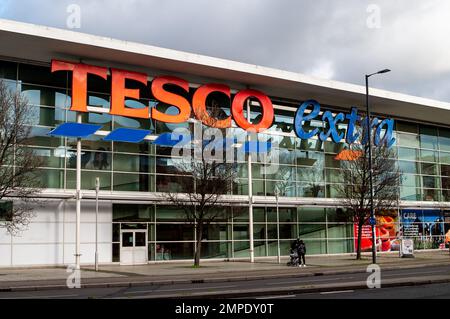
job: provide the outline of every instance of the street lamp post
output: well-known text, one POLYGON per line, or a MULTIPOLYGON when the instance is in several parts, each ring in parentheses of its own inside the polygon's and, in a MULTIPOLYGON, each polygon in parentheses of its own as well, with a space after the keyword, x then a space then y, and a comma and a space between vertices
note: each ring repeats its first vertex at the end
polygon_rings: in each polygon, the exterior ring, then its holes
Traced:
POLYGON ((98 271, 98 216, 99 208, 98 201, 99 197, 100 181, 99 177, 96 177, 95 181, 96 201, 96 208, 95 227, 95 271, 98 271))
POLYGON ((372 138, 371 129, 372 131, 371 122, 371 115, 369 103, 369 77, 373 76, 373 75, 386 73, 392 71, 388 69, 385 69, 365 76, 366 92, 366 101, 367 123, 368 140, 369 156, 369 169, 370 203, 370 220, 372 235, 372 263, 376 265, 376 252, 375 231, 375 218, 374 214, 373 191, 372 156, 372 138))
MULTIPOLYGON (((76 154, 76 235, 76 243, 75 247, 76 251, 75 255, 76 259, 75 264, 76 269, 79 270, 80 268, 80 259, 81 255, 80 250, 80 227, 81 221, 80 223, 81 217, 81 138, 78 136, 76 145, 77 149, 76 154)), ((82 123, 82 115, 78 111, 77 116, 77 123, 82 123)))
MULTIPOLYGON (((281 251, 280 242, 280 230, 279 211, 279 199, 280 191, 278 187, 275 187, 276 208, 277 222, 277 258, 279 265, 281 262, 281 251)), ((285 191, 293 187, 297 187, 295 185, 291 185, 284 188, 284 192, 285 191)))
POLYGON ((277 225, 277 256, 278 264, 282 263, 281 262, 280 242, 280 234, 279 215, 279 190, 276 188, 275 190, 276 204, 277 225))

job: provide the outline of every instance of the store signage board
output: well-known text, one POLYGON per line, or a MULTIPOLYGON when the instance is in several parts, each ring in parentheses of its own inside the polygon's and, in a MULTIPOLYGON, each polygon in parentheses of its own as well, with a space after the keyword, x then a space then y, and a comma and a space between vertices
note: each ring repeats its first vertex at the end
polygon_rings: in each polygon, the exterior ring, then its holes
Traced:
MULTIPOLYGON (((232 119, 241 128, 250 133, 261 133, 268 129, 272 126, 275 114, 272 102, 269 97, 260 91, 249 89, 241 90, 231 97, 231 88, 225 85, 212 83, 203 85, 196 89, 191 100, 180 94, 175 93, 167 87, 176 87, 181 92, 189 93, 189 83, 181 78, 170 76, 161 76, 155 77, 148 88, 152 95, 157 101, 174 106, 178 109, 178 114, 167 114, 149 106, 141 108, 132 108, 125 106, 126 98, 140 100, 140 89, 131 89, 126 87, 126 82, 133 81, 148 86, 148 78, 147 74, 111 68, 102 67, 78 63, 56 60, 52 60, 51 67, 52 72, 68 71, 72 73, 72 94, 70 111, 79 112, 88 112, 87 99, 87 87, 88 75, 92 75, 102 78, 107 81, 109 71, 111 75, 111 100, 109 114, 133 118, 150 119, 166 123, 183 123, 188 121, 191 113, 204 124, 211 127, 223 129, 232 127, 232 119), (207 97, 212 93, 222 93, 230 99, 231 113, 226 119, 213 119, 207 110, 206 103, 207 97), (247 99, 253 99, 259 102, 262 111, 261 118, 256 124, 248 121, 245 115, 247 99)), ((319 140, 324 141, 330 139, 335 143, 340 143, 343 139, 348 144, 355 143, 358 139, 363 145, 368 142, 368 138, 357 132, 356 126, 368 127, 367 119, 359 116, 357 108, 353 107, 348 114, 340 113, 334 114, 329 111, 323 112, 320 118, 321 108, 319 102, 312 100, 307 100, 301 104, 296 112, 294 120, 294 131, 299 138, 307 140, 316 136, 319 140), (322 129, 316 128, 306 128, 311 121, 321 119, 324 124, 322 129), (346 133, 338 127, 342 124, 346 124, 346 133)), ((369 125, 375 131, 374 142, 375 146, 385 145, 390 147, 396 142, 393 136, 394 126, 394 119, 388 119, 381 120, 374 118, 369 125)), ((142 132, 133 132, 131 128, 128 133, 135 135, 129 142, 142 141, 139 137, 142 132)), ((114 136, 120 136, 120 141, 127 141, 122 132, 113 135, 114 130, 109 136, 109 140, 114 140, 114 136)))
POLYGON ((413 239, 402 239, 401 242, 401 257, 408 258, 414 257, 414 243, 413 239))

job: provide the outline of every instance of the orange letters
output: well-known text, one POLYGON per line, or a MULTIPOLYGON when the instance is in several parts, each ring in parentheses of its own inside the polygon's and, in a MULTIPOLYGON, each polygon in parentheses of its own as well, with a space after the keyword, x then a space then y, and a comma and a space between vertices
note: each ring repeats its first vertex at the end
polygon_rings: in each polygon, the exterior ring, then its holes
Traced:
POLYGON ((84 112, 88 112, 87 107, 87 74, 93 74, 99 76, 106 80, 108 71, 107 68, 88 65, 80 63, 73 63, 55 60, 52 60, 51 72, 62 71, 72 71, 72 97, 71 110, 74 111, 84 112))
MULTIPOLYGON (((167 114, 159 111, 155 108, 151 108, 151 114, 148 106, 141 108, 134 108, 126 107, 125 102, 126 97, 136 99, 140 98, 139 90, 125 88, 126 79, 137 81, 147 86, 147 74, 121 70, 112 68, 111 73, 112 80, 111 95, 111 105, 110 114, 145 119, 149 118, 168 123, 179 123, 186 122, 191 114, 191 104, 184 96, 168 91, 166 85, 170 85, 181 88, 184 92, 189 93, 189 83, 181 78, 170 76, 161 76, 154 79, 151 84, 151 91, 155 100, 177 107, 179 111, 176 115, 167 114)), ((268 96, 256 90, 244 90, 237 93, 231 104, 231 110, 232 116, 220 120, 212 118, 206 109, 206 100, 209 94, 216 92, 220 92, 231 98, 231 92, 228 86, 220 84, 204 84, 195 91, 192 100, 192 108, 196 118, 205 124, 217 128, 230 128, 232 117, 238 126, 245 130, 257 132, 262 132, 271 126, 274 118, 274 112, 272 103, 268 96), (243 115, 245 101, 252 97, 258 100, 261 104, 263 112, 261 121, 254 124, 250 123, 243 115)), ((72 102, 70 110, 80 112, 88 112, 87 105, 87 87, 88 73, 107 79, 108 69, 104 67, 91 66, 86 64, 52 60, 51 71, 72 71, 72 102)))
POLYGON ((152 110, 152 118, 156 120, 168 123, 180 123, 185 122, 189 119, 191 110, 189 101, 182 97, 174 93, 169 92, 164 89, 164 85, 169 84, 175 85, 181 87, 187 92, 189 91, 189 86, 188 82, 182 79, 176 77, 168 76, 162 76, 154 79, 151 87, 153 96, 158 100, 164 103, 169 104, 175 106, 179 109, 179 114, 175 115, 170 115, 163 113, 159 111, 154 108, 152 110))
POLYGON ((115 115, 126 116, 130 117, 143 118, 145 119, 150 117, 149 111, 149 107, 139 108, 127 108, 125 105, 125 98, 130 97, 136 99, 140 98, 138 89, 125 89, 125 80, 129 79, 137 81, 147 86, 147 75, 142 73, 138 73, 129 71, 125 71, 117 69, 111 69, 112 79, 111 102, 111 107, 110 114, 115 115))

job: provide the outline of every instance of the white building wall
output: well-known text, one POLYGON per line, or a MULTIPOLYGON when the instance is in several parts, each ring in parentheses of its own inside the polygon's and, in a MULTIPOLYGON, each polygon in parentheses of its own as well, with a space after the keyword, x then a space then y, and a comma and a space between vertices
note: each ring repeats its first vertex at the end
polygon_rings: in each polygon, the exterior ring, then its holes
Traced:
MULTIPOLYGON (((14 236, 7 233, 5 229, 0 229, 0 267, 46 265, 53 265, 72 264, 75 260, 75 237, 76 221, 75 200, 46 200, 35 206, 35 215, 29 224, 28 229, 14 236)), ((81 207, 81 264, 93 264, 95 260, 95 201, 83 200, 81 207)), ((99 263, 112 263, 112 202, 99 202, 98 233, 99 263)))

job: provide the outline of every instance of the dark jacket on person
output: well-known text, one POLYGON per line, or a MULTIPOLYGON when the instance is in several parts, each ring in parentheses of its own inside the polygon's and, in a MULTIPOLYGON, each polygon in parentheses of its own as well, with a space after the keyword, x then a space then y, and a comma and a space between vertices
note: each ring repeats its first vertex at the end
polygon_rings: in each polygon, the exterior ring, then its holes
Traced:
POLYGON ((298 247, 300 243, 299 240, 296 240, 292 243, 291 248, 293 250, 298 251, 298 247))
POLYGON ((298 245, 297 250, 299 255, 305 255, 306 253, 306 245, 302 242, 301 241, 298 245))

